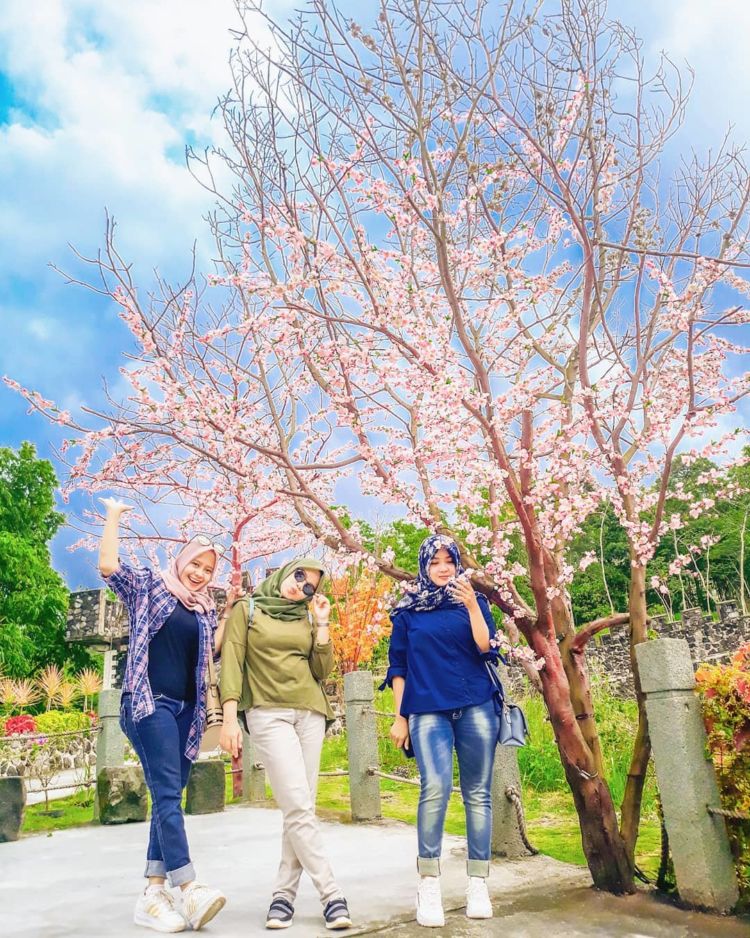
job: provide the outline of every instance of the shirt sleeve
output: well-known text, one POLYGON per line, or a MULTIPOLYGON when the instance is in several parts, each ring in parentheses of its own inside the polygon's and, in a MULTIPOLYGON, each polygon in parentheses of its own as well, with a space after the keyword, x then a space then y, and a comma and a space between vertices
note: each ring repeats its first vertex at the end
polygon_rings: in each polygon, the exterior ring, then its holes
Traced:
MULTIPOLYGON (((489 631, 490 643, 495 638, 496 632, 496 627, 487 598, 482 594, 477 594, 478 602, 489 631)), ((492 644, 487 652, 481 652, 481 656, 484 660, 488 660, 495 664, 501 656, 496 648, 492 644)))
POLYGON ((118 569, 109 576, 103 578, 107 585, 124 604, 129 610, 133 607, 136 597, 149 589, 153 581, 152 571, 146 567, 132 567, 126 563, 120 562, 118 569))
POLYGON ((333 644, 330 640, 322 645, 313 638, 313 647, 309 658, 310 668, 314 678, 319 681, 325 680, 330 674, 334 666, 333 644))
POLYGON ((245 665, 248 625, 248 605, 246 601, 238 601, 233 607, 226 623, 221 652, 221 669, 219 687, 222 704, 231 700, 239 701, 242 695, 242 691, 245 665))
POLYGON ((389 667, 384 682, 380 687, 381 691, 386 686, 392 687, 394 677, 407 677, 407 652, 408 642, 405 617, 402 613, 392 619, 393 627, 389 647, 389 667))

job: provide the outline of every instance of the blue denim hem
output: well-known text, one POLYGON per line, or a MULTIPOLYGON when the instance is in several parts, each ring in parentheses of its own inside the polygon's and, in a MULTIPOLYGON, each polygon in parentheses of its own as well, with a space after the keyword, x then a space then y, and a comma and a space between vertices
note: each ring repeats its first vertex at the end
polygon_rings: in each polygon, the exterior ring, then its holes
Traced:
POLYGON ((440 857, 428 858, 417 856, 417 867, 418 873, 422 876, 440 876, 440 857))
POLYGON ((146 867, 144 874, 144 877, 166 877, 166 868, 162 860, 147 860, 146 867))
POLYGON ((470 859, 467 860, 467 875, 470 877, 478 877, 486 879, 489 875, 490 869, 490 861, 481 859, 470 859))
POLYGON ((174 887, 184 885, 191 882, 195 879, 195 871, 192 862, 174 871, 168 871, 166 875, 170 885, 174 887))

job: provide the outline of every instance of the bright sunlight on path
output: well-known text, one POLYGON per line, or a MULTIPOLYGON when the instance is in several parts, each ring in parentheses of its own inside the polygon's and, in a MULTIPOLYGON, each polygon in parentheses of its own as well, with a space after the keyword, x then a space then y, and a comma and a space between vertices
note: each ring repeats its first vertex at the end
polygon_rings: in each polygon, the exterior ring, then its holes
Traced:
MULTIPOLYGON (((391 821, 364 825, 324 823, 324 834, 336 875, 348 899, 357 927, 347 934, 378 933, 391 936, 501 935, 505 938, 554 938, 561 936, 652 938, 740 938, 748 933, 747 924, 684 913, 644 899, 620 900, 592 892, 587 871, 544 857, 514 862, 495 861, 491 880, 497 918, 492 922, 469 923, 460 910, 465 883, 465 858, 459 838, 446 838, 442 886, 447 910, 453 910, 444 929, 419 930, 413 923, 416 832, 411 826, 391 821)), ((140 888, 147 829, 145 823, 113 827, 94 826, 23 838, 19 841, 0 845, 0 902, 3 938, 136 938, 151 933, 132 924, 133 903, 140 888)), ((278 810, 237 806, 215 815, 190 816, 186 819, 199 879, 223 889, 229 897, 224 911, 203 931, 208 937, 243 938, 270 934, 262 927, 278 859, 281 819, 278 810)), ((308 880, 303 879, 290 938, 331 934, 324 929, 319 903, 308 880)))

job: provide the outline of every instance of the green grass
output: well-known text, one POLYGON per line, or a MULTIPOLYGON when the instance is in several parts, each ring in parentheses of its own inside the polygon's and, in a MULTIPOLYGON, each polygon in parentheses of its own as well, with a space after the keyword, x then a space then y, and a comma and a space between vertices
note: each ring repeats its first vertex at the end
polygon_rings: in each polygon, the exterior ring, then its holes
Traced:
POLYGON ((50 801, 50 809, 48 813, 43 802, 26 808, 21 829, 21 834, 30 834, 45 833, 83 826, 93 822, 93 792, 90 788, 67 797, 50 801))

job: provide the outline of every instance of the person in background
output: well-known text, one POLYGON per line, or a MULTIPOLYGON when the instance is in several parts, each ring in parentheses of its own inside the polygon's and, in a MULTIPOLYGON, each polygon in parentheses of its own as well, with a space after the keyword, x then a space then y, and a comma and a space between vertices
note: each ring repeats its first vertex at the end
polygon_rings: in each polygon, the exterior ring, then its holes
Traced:
POLYGON ((349 928, 352 924, 346 900, 335 879, 325 851, 315 809, 320 757, 327 723, 334 716, 321 683, 333 668, 333 654, 328 625, 331 605, 320 589, 325 568, 314 559, 302 558, 285 565, 264 580, 253 593, 251 615, 248 601, 238 602, 228 620, 222 660, 220 687, 224 718, 221 746, 237 758, 243 742, 237 712, 244 714, 247 729, 268 776, 273 795, 283 815, 281 858, 266 923, 267 929, 284 929, 292 924, 296 894, 303 869, 308 874, 320 896, 326 928, 335 929, 349 928))
POLYGON ((398 748, 412 747, 420 770, 421 787, 417 818, 419 879, 416 902, 418 924, 440 928, 445 923, 440 886, 440 860, 445 817, 453 782, 453 753, 456 749, 466 820, 468 856, 467 917, 492 918, 492 908, 486 883, 491 853, 491 776, 500 723, 494 701, 494 688, 484 661, 495 656, 490 643, 496 631, 486 598, 475 593, 461 564, 458 547, 451 538, 432 534, 419 548, 417 580, 391 611, 393 627, 389 652, 389 667, 385 683, 393 688, 396 717, 389 734, 398 748))
MULTIPOLYGON (((220 911, 227 900, 219 890, 197 882, 186 835, 181 800, 193 762, 197 758, 205 723, 207 655, 219 653, 225 621, 218 623, 214 603, 208 591, 222 548, 201 534, 188 542, 171 561, 166 571, 156 572, 147 567, 131 567, 119 559, 119 524, 121 515, 132 508, 113 498, 101 499, 107 510, 99 555, 99 570, 105 581, 123 603, 129 616, 129 639, 119 722, 140 760, 153 803, 145 875, 149 881, 135 904, 134 923, 163 933, 200 929, 220 911), (179 904, 165 885, 178 888, 179 904)), ((225 616, 230 612, 236 594, 229 591, 225 616)))

